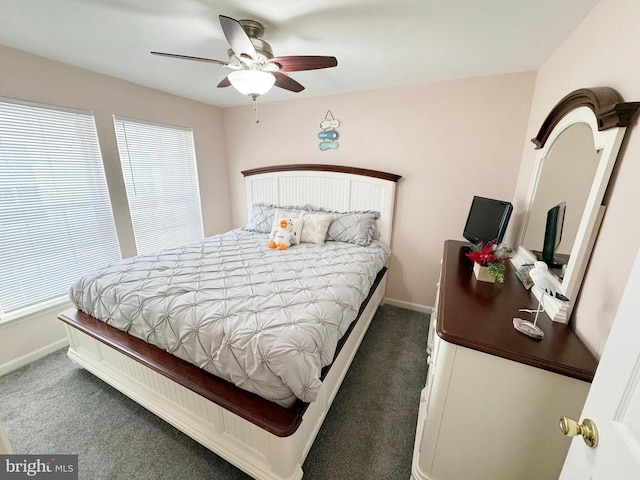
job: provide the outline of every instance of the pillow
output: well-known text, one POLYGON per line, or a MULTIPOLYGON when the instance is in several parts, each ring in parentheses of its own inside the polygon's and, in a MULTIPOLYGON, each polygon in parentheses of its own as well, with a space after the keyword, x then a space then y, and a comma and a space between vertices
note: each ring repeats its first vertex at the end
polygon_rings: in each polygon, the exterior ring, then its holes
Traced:
POLYGON ((292 227, 292 231, 295 237, 295 244, 298 245, 301 243, 301 235, 304 223, 304 217, 302 213, 301 216, 297 218, 293 218, 291 221, 292 227))
POLYGON ((303 216, 304 222, 301 234, 301 242, 305 243, 324 244, 328 228, 332 220, 332 215, 319 213, 305 213, 303 216))
POLYGON ((380 218, 380 213, 376 211, 333 212, 318 208, 315 212, 324 212, 332 214, 332 221, 327 232, 326 241, 338 241, 350 243, 362 246, 368 246, 374 237, 376 230, 376 220, 380 218))
POLYGON ((284 218, 288 220, 291 224, 293 233, 296 238, 295 244, 299 244, 304 221, 303 216, 304 212, 299 209, 293 209, 275 208, 273 216, 273 221, 270 232, 272 233, 279 228, 279 222, 284 218))
POLYGON ((327 233, 327 240, 345 242, 363 246, 369 246, 376 230, 376 221, 379 216, 372 213, 349 212, 351 213, 341 213, 333 214, 333 219, 327 233))
POLYGON ((275 206, 271 204, 263 203, 258 203, 252 205, 252 215, 250 220, 243 228, 244 230, 262 233, 270 233, 272 229, 272 225, 274 216, 275 206))
POLYGON ((304 208, 295 206, 286 206, 282 207, 277 205, 266 203, 257 203, 252 205, 252 215, 250 220, 243 228, 244 230, 269 234, 273 228, 275 210, 278 208, 289 211, 294 210, 301 212, 304 208))

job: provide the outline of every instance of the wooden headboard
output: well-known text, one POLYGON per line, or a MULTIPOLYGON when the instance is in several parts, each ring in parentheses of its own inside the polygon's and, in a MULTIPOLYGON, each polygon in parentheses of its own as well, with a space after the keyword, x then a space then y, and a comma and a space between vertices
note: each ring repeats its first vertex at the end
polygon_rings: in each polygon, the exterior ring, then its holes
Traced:
POLYGON ((390 246, 393 220, 396 184, 401 176, 384 172, 352 167, 312 164, 293 164, 264 167, 241 171, 245 178, 247 207, 247 213, 250 217, 253 204, 262 202, 285 206, 290 205, 302 206, 307 204, 335 211, 374 210, 380 212, 381 216, 378 222, 379 239, 390 246))

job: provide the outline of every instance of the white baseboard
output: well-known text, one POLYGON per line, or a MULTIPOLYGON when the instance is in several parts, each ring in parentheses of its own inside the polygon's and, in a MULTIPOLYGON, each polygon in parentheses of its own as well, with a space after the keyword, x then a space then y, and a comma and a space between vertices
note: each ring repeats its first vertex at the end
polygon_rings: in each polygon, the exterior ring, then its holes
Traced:
POLYGON ((68 339, 65 337, 53 343, 15 359, 0 366, 0 376, 8 373, 49 354, 68 345, 68 339))
POLYGON ((384 302, 382 303, 422 313, 433 314, 434 308, 432 307, 404 301, 385 297, 384 302))

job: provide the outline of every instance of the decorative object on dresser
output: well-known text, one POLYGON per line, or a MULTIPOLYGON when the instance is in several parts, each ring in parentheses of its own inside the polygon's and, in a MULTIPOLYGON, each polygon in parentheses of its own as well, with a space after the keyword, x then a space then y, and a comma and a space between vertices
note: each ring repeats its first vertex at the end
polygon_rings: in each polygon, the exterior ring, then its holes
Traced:
MULTIPOLYGON (((533 267, 529 272, 529 276, 534 286, 542 291, 542 295, 540 298, 538 307, 533 312, 529 309, 520 309, 521 312, 536 313, 533 322, 527 321, 520 318, 513 318, 513 322, 514 328, 522 333, 540 341, 544 336, 544 332, 537 325, 539 314, 544 311, 544 303, 545 295, 553 297, 557 296, 558 281, 549 273, 547 264, 543 262, 536 262, 533 267)), ((521 280, 520 275, 518 278, 521 280)))
POLYGON ((445 244, 435 310, 431 316, 427 381, 421 396, 412 467, 412 480, 506 479, 531 480, 557 479, 570 444, 557 431, 558 419, 563 415, 579 415, 597 366, 597 360, 574 332, 565 325, 552 322, 544 311, 539 313, 538 323, 545 331, 544 342, 536 342, 515 330, 512 325, 513 314, 523 307, 535 312, 538 302, 520 283, 510 262, 506 263, 504 284, 499 288, 489 288, 471 278, 471 261, 465 256, 464 242, 449 240, 445 244))
POLYGON ((474 263, 473 268, 473 272, 477 280, 490 283, 495 283, 496 279, 494 276, 490 275, 488 266, 483 266, 478 263, 474 263))
MULTIPOLYGON (((386 267, 373 266, 375 278, 364 301, 350 304, 349 311, 355 317, 327 360, 332 363, 321 369, 316 399, 309 404, 294 398, 292 406, 282 406, 245 390, 128 333, 75 309, 63 312, 58 317, 66 323, 70 345, 68 357, 194 439, 255 478, 293 480, 302 478, 301 467, 373 316, 384 295, 386 267)), ((234 245, 233 237, 260 244, 248 257, 238 249, 237 265, 257 263, 265 269, 265 261, 277 262, 280 257, 284 269, 297 252, 312 252, 370 248, 388 250, 391 238, 396 183, 400 176, 372 170, 326 165, 281 165, 244 171, 249 216, 256 210, 266 217, 246 225, 262 231, 239 229, 204 241, 234 245), (377 211, 369 247, 347 242, 329 241, 322 245, 304 243, 293 248, 273 252, 266 245, 275 217, 275 206, 314 204, 329 211, 350 212, 377 211)), ((244 303, 254 312, 247 316, 257 322, 248 326, 236 345, 226 341, 228 348, 251 342, 260 333, 257 312, 253 305, 258 296, 254 290, 265 291, 272 282, 244 288, 254 293, 244 303)), ((295 325, 299 314, 309 314, 307 302, 290 302, 278 293, 281 304, 275 305, 293 331, 301 331, 302 325, 295 325)), ((177 351, 184 352, 183 341, 192 334, 190 328, 177 328, 181 334, 177 351)), ((238 380, 258 389, 263 386, 263 381, 240 375, 238 380)), ((184 256, 199 264, 197 244, 184 256)), ((204 293, 208 285, 204 279, 192 293, 204 293)), ((228 281, 216 275, 211 291, 228 281)), ((299 346, 295 351, 307 358, 308 349, 299 346)), ((169 268, 167 274, 185 274, 181 269, 169 268)), ((122 314, 114 314, 110 321, 122 323, 122 314)), ((189 319, 178 316, 169 320, 178 324, 189 319)), ((228 298, 218 304, 223 312, 228 306, 228 298)), ((153 327, 148 338, 156 340, 153 327)), ((302 385, 302 392, 308 392, 310 385, 302 385)), ((235 277, 227 282, 237 286, 235 277)), ((251 360, 256 367, 263 362, 251 360)), ((198 357, 211 367, 209 360, 198 357)), ((123 295, 117 292, 112 299, 123 295)))
MULTIPOLYGON (((545 311, 553 321, 567 324, 580 289, 585 271, 604 213, 603 201, 610 177, 626 132, 640 107, 640 102, 625 102, 615 90, 605 87, 574 90, 558 102, 547 116, 533 142, 539 151, 532 174, 521 228, 513 261, 516 268, 542 260, 548 262, 550 268, 561 280, 560 293, 570 301, 548 296, 545 300, 545 311), (558 242, 562 226, 562 244, 558 242)), ((538 288, 533 291, 540 300, 542 293, 538 288)))
POLYGON ((483 244, 481 243, 471 247, 471 251, 465 255, 474 262, 473 271, 477 280, 493 283, 495 282, 504 283, 505 264, 511 257, 511 250, 504 244, 497 244, 495 239, 483 244))

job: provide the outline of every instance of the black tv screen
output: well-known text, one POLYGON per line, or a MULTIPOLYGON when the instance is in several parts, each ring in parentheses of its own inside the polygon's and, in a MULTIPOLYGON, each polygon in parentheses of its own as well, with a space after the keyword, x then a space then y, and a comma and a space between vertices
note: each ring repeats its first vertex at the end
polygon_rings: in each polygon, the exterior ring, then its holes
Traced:
POLYGON ((474 196, 472 202, 463 233, 463 237, 470 242, 474 244, 485 243, 495 239, 498 243, 502 242, 513 208, 511 203, 504 201, 482 197, 474 196))
POLYGON ((561 203, 549 209, 547 215, 543 248, 543 259, 549 266, 554 267, 558 264, 554 258, 556 249, 557 249, 561 241, 566 207, 566 202, 561 202, 561 203))

